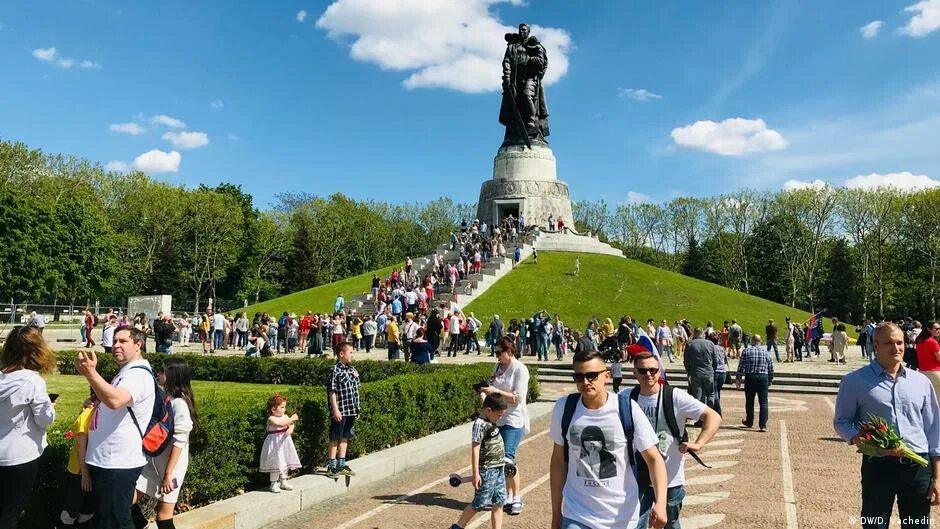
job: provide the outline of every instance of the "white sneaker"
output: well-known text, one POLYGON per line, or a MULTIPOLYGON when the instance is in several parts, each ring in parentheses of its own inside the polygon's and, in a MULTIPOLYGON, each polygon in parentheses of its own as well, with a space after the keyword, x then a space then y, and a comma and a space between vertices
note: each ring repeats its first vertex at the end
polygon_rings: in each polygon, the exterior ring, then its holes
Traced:
POLYGON ((509 511, 509 515, 518 515, 522 513, 523 509, 523 503, 521 499, 511 503, 509 511))
POLYGON ((281 490, 288 491, 292 491, 294 488, 285 477, 279 481, 279 486, 281 490))
POLYGON ((269 489, 269 492, 275 493, 279 493, 281 492, 281 488, 279 486, 278 482, 274 481, 276 482, 271 482, 269 489))

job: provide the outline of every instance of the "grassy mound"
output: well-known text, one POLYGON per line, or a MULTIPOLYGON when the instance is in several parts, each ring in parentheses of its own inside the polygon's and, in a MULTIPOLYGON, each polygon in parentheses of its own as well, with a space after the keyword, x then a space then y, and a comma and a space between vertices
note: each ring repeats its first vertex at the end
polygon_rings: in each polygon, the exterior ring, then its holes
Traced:
POLYGON ((602 320, 609 317, 616 323, 622 315, 630 315, 644 324, 649 317, 658 323, 667 318, 671 327, 675 319, 686 318, 695 325, 703 325, 710 319, 719 327, 723 320, 737 319, 746 331, 763 334, 768 319, 774 319, 782 334, 786 315, 800 322, 809 317, 808 313, 740 292, 647 265, 637 261, 610 256, 561 252, 540 252, 538 265, 529 258, 466 307, 487 325, 493 314, 498 314, 505 323, 511 318, 527 318, 542 308, 552 314, 558 313, 563 321, 574 328, 583 329, 592 315, 602 320), (580 276, 573 275, 575 255, 580 255, 580 276))
POLYGON ((366 293, 371 289, 373 272, 383 279, 391 272, 395 265, 304 290, 293 293, 249 306, 244 309, 232 309, 240 311, 244 310, 250 319, 257 312, 266 312, 271 315, 279 315, 286 311, 302 314, 309 310, 319 313, 324 312, 332 313, 335 300, 338 294, 342 293, 347 302, 356 294, 366 293))

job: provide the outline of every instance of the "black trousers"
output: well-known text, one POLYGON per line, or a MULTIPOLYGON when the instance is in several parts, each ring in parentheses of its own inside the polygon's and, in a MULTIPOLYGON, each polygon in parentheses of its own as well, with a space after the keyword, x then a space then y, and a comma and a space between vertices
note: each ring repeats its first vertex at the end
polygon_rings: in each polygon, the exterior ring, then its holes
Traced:
POLYGON ((0 509, 0 528, 16 528, 18 517, 28 504, 38 472, 38 458, 33 461, 18 465, 10 466, 0 466, 0 509))
MULTIPOLYGON (((915 528, 928 528, 930 523, 930 504, 927 495, 932 472, 930 466, 922 467, 905 463, 889 458, 863 456, 861 468, 861 483, 862 499, 861 524, 864 529, 888 529, 896 496, 902 529, 915 528)), ((927 453, 920 455, 929 460, 927 453)))
POLYGON ((745 374, 745 422, 748 427, 753 426, 754 412, 754 401, 756 396, 759 402, 759 428, 766 428, 768 420, 768 400, 769 382, 768 375, 764 374, 745 374))

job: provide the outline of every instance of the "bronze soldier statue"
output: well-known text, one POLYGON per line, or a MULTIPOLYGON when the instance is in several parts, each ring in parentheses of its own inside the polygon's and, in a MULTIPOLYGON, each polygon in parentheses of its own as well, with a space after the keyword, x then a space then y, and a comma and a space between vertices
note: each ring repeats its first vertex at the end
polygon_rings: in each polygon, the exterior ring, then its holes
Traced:
POLYGON ((545 139, 549 134, 547 106, 542 82, 548 63, 547 52, 536 37, 529 34, 529 26, 524 23, 519 25, 517 33, 509 33, 505 35, 507 46, 503 61, 503 98, 498 121, 506 127, 503 146, 516 145, 525 145, 530 148, 534 144, 548 145, 545 139))

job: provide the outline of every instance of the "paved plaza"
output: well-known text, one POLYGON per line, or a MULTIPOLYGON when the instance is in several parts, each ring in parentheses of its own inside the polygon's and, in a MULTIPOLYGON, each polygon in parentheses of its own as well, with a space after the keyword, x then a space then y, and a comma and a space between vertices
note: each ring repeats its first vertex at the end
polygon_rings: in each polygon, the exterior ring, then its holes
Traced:
MULTIPOLYGON (((835 436, 831 425, 834 401, 832 396, 806 395, 770 396, 771 414, 767 433, 742 428, 739 421, 743 415, 743 393, 730 392, 723 396, 725 415, 722 428, 702 454, 702 459, 714 468, 706 469, 687 458, 687 497, 681 519, 683 529, 714 527, 723 529, 768 528, 854 528, 860 510, 859 455, 835 436)), ((423 466, 300 513, 268 526, 268 529, 386 529, 412 527, 445 528, 456 521, 462 508, 472 499, 472 489, 465 485, 452 489, 445 479, 450 473, 469 469, 469 442, 465 445, 423 466)), ((534 529, 550 526, 549 457, 553 445, 547 434, 550 419, 547 415, 533 422, 532 430, 520 448, 518 459, 523 482, 526 509, 522 515, 504 518, 504 527, 534 529)), ((553 400, 575 389, 572 385, 546 384, 543 398, 553 400)), ((490 527, 488 515, 479 515, 467 529, 490 527)), ((935 508, 932 523, 940 522, 935 508)))

